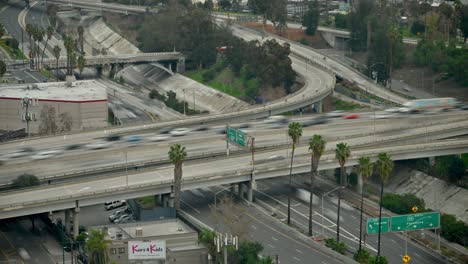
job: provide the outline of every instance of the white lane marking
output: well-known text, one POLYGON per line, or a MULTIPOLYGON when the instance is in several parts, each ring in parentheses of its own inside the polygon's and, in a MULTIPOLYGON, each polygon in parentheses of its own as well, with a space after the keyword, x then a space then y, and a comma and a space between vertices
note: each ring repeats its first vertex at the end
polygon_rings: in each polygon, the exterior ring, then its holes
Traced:
POLYGON ((295 257, 292 258, 295 259, 295 260, 300 262, 301 260, 299 258, 295 257))
POLYGON ((322 261, 321 264, 328 264, 326 262, 322 261))
POLYGON ((81 189, 77 192, 82 192, 82 191, 92 188, 90 187, 86 187, 81 189))
POLYGON ((275 248, 273 245, 269 244, 266 245, 270 246, 268 247, 275 248))
POLYGON ((294 250, 298 251, 296 252, 303 253, 301 250, 297 249, 294 250))
POLYGON ((353 215, 349 215, 354 219, 357 219, 357 217, 353 215))
POLYGON ((278 241, 278 239, 274 237, 272 237, 273 240, 278 241))
POLYGON ((258 229, 253 225, 250 226, 255 230, 258 229))
POLYGON ((200 211, 195 208, 181 199, 181 202, 185 204, 195 211, 199 214, 201 214, 200 211))

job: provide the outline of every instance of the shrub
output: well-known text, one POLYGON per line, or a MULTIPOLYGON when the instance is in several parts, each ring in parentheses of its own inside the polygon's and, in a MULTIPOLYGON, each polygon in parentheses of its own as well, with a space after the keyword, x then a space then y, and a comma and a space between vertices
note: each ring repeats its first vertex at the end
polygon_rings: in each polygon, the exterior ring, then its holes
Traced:
POLYGON ((39 180, 36 176, 28 174, 24 174, 19 176, 13 182, 13 187, 16 188, 21 188, 35 186, 39 185, 39 180))
POLYGON ((353 257, 353 259, 360 263, 366 264, 369 263, 369 258, 371 257, 368 251, 361 249, 361 250, 355 253, 353 257))
POLYGON ((206 82, 213 80, 215 76, 215 71, 213 70, 209 70, 205 71, 202 75, 203 81, 206 82))
POLYGON ((395 213, 400 214, 407 214, 412 213, 411 208, 416 205, 419 209, 419 212, 423 212, 425 207, 424 200, 420 199, 413 194, 409 194, 399 195, 397 194, 385 193, 382 200, 383 207, 395 213))
POLYGON ((325 239, 325 245, 330 248, 341 254, 344 254, 346 250, 346 245, 342 242, 338 242, 334 239, 332 238, 329 238, 325 239))
POLYGON ((357 173, 353 172, 351 172, 348 176, 348 183, 353 187, 355 187, 358 183, 358 177, 357 173))
POLYGON ((304 38, 301 38, 299 42, 304 45, 309 45, 309 43, 306 38, 302 37, 304 38))
POLYGON ((452 242, 455 242, 464 246, 468 246, 468 225, 461 221, 456 220, 455 216, 446 214, 441 214, 441 233, 444 238, 452 242))

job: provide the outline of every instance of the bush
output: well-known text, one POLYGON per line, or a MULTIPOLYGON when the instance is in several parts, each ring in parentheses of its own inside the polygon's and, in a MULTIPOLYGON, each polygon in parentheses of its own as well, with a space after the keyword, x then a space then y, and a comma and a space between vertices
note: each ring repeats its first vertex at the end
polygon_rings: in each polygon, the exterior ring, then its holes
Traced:
POLYGON ((468 244, 468 226, 464 222, 456 220, 455 216, 446 214, 441 214, 441 233, 444 238, 451 242, 457 243, 466 247, 468 244))
POLYGON ((410 30, 413 35, 418 35, 424 33, 425 29, 424 23, 420 21, 416 21, 412 23, 411 30, 410 30))
POLYGON ((357 173, 353 172, 351 172, 348 176, 348 183, 353 187, 355 187, 358 183, 358 177, 357 173))
POLYGON ((411 207, 416 206, 419 208, 419 212, 425 211, 425 205, 424 200, 420 199, 413 194, 409 194, 399 195, 397 194, 385 193, 382 200, 383 207, 395 213, 400 214, 407 214, 412 213, 411 207))
POLYGON ((213 80, 215 76, 215 71, 213 70, 209 70, 205 71, 202 75, 203 81, 206 82, 213 80))
POLYGON ((24 174, 19 176, 13 182, 13 188, 22 188, 27 187, 36 186, 40 184, 39 180, 36 176, 28 174, 24 174))
POLYGON ((325 245, 330 248, 341 254, 344 254, 346 250, 346 245, 342 242, 338 242, 334 239, 332 238, 329 238, 325 239, 325 245))
POLYGON ((353 257, 353 259, 360 263, 366 264, 369 263, 369 258, 371 257, 368 251, 361 249, 361 250, 355 253, 353 257))
POLYGON ((299 42, 304 45, 309 45, 309 43, 306 38, 302 37, 304 38, 301 38, 299 42))
POLYGON ((18 49, 19 45, 19 42, 15 39, 7 39, 4 41, 6 42, 4 43, 13 49, 18 49))
POLYGON ((376 256, 371 256, 368 263, 371 264, 388 264, 388 262, 385 256, 380 256, 378 260, 376 256))

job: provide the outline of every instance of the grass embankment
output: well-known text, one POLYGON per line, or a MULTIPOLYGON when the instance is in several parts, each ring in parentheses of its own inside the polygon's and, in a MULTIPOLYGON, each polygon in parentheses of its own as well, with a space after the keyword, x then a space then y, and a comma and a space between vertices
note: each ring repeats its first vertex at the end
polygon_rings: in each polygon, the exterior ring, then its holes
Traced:
POLYGON ((55 77, 52 73, 45 69, 41 69, 40 72, 43 75, 48 78, 53 80, 57 80, 56 75, 55 77))
POLYGON ((11 59, 15 60, 28 59, 24 55, 20 49, 14 49, 6 44, 6 40, 5 39, 1 39, 0 41, 0 45, 2 49, 6 51, 11 59))
POLYGON ((333 98, 333 105, 334 105, 336 110, 351 111, 358 109, 367 108, 369 107, 367 106, 358 104, 341 100, 336 98, 333 98))
POLYGON ((245 91, 246 88, 244 84, 245 80, 241 77, 236 77, 232 71, 227 67, 226 67, 219 72, 217 72, 210 68, 209 69, 195 70, 186 72, 186 76, 190 78, 222 92, 230 95, 237 98, 242 99, 246 98, 245 91), (206 79, 206 73, 211 72, 210 71, 214 73, 214 78, 208 81, 206 79))
POLYGON ((142 209, 151 209, 155 207, 155 200, 154 196, 145 196, 147 197, 142 197, 137 199, 137 203, 141 206, 142 209))

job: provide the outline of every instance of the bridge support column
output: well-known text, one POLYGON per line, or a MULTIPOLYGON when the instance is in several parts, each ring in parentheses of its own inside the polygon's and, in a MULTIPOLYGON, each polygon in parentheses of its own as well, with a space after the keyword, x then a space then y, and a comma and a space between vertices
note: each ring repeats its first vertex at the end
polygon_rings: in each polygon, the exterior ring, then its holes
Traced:
POLYGON ((323 105, 322 101, 320 101, 315 103, 314 102, 313 106, 315 109, 317 113, 322 113, 323 111, 323 105))
POLYGON ((70 209, 66 209, 65 211, 64 209, 65 217, 64 222, 65 230, 66 234, 70 234, 70 209))
POLYGON ((73 218, 73 238, 76 239, 79 234, 79 216, 80 208, 78 207, 76 207, 74 211, 73 218))
POLYGON ((247 184, 247 198, 248 202, 253 202, 253 193, 254 185, 255 185, 254 181, 249 181, 247 184))
POLYGON ((185 72, 185 58, 181 58, 180 60, 179 58, 177 65, 177 69, 176 69, 178 73, 182 73, 185 72))
POLYGON ((238 183, 238 195, 240 199, 243 199, 244 198, 243 194, 244 196, 244 184, 242 183, 238 183))

